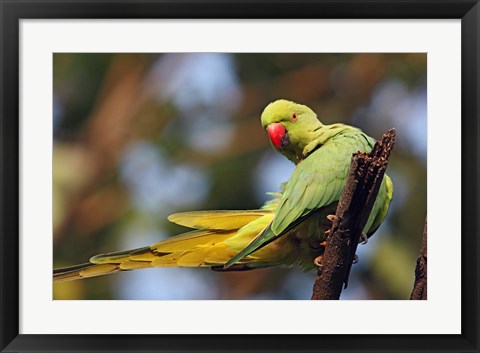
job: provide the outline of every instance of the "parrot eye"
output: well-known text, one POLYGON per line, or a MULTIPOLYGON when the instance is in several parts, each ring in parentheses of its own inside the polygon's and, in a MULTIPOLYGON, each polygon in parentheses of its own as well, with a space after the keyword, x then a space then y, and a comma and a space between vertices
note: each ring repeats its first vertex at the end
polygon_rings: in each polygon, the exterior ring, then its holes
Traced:
POLYGON ((290 119, 292 122, 296 122, 298 120, 298 116, 297 113, 293 112, 290 119))

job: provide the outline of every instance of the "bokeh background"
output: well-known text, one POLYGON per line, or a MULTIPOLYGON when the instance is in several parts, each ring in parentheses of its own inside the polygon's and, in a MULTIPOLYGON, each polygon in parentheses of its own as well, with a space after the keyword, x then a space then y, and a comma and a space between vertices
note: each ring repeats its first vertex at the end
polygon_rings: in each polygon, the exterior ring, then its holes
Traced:
MULTIPOLYGON (((145 246, 186 230, 167 221, 168 214, 188 210, 257 208, 269 197, 264 193, 277 190, 280 183, 288 179, 295 166, 286 159, 272 150, 259 119, 262 110, 271 101, 284 97, 310 106, 325 124, 340 122, 355 125, 377 139, 390 128, 397 128, 397 140, 387 172, 393 180, 395 188, 394 199, 386 221, 366 245, 358 247, 359 263, 353 266, 349 288, 342 293, 342 299, 408 299, 414 282, 414 267, 420 247, 426 213, 427 113, 427 54, 316 54, 284 53, 244 54, 215 53, 113 54, 56 53, 53 57, 53 124, 54 134, 53 157, 53 264, 54 268, 86 262, 94 254, 145 246)), ((235 273, 219 273, 203 268, 162 268, 128 272, 54 285, 54 299, 310 299, 315 272, 305 273, 295 268, 277 268, 235 273)))

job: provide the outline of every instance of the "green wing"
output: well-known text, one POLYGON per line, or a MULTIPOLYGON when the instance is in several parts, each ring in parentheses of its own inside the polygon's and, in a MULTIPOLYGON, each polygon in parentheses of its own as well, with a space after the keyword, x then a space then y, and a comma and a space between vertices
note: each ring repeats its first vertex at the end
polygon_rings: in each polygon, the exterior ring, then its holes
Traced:
POLYGON ((298 219, 308 214, 312 211, 328 205, 339 200, 347 178, 352 156, 354 152, 371 150, 370 140, 365 139, 364 134, 357 130, 352 132, 335 136, 299 164, 288 183, 277 210, 271 227, 273 232, 276 236, 280 235, 293 223, 298 219))
POLYGON ((275 217, 270 226, 253 241, 227 263, 226 267, 230 266, 287 231, 298 222, 313 211, 339 200, 346 181, 351 161, 352 154, 359 151, 370 151, 373 146, 373 140, 357 129, 352 130, 335 136, 298 164, 287 184, 275 213, 275 217))

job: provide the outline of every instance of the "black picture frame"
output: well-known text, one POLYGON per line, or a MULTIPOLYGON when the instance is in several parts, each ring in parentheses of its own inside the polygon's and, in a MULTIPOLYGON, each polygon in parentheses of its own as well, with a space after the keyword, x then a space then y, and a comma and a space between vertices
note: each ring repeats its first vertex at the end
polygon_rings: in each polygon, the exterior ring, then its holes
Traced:
MULTIPOLYGON (((1 198, 0 278, 1 282, 0 303, 0 348, 2 352, 181 352, 244 352, 328 352, 369 352, 373 351, 390 352, 446 352, 479 352, 479 347, 479 282, 478 199, 479 118, 480 6, 477 0, 394 0, 366 1, 362 0, 310 1, 281 0, 237 1, 215 0, 198 1, 118 0, 113 1, 1 0, 1 100, 1 158, 0 162, 1 198), (340 18, 427 18, 461 19, 462 91, 461 107, 462 121, 462 220, 461 229, 462 245, 462 334, 456 335, 226 335, 19 335, 19 100, 19 19, 55 19, 100 18, 104 19, 145 18, 340 18)), ((345 319, 345 325, 361 325, 362 317, 345 319)), ((328 325, 328 321, 319 318, 319 326, 328 325)), ((295 325, 291 322, 278 324, 295 325)), ((451 234, 456 238, 461 234, 451 234)))

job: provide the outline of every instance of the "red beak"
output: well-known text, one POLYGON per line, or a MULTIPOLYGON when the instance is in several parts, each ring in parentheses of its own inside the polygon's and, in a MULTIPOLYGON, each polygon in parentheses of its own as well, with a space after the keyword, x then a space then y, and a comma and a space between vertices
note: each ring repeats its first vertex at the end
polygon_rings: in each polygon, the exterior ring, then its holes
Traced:
POLYGON ((285 139, 286 135, 286 131, 285 127, 281 124, 277 123, 272 123, 267 126, 267 131, 269 135, 271 141, 274 146, 278 149, 282 149, 285 139))

